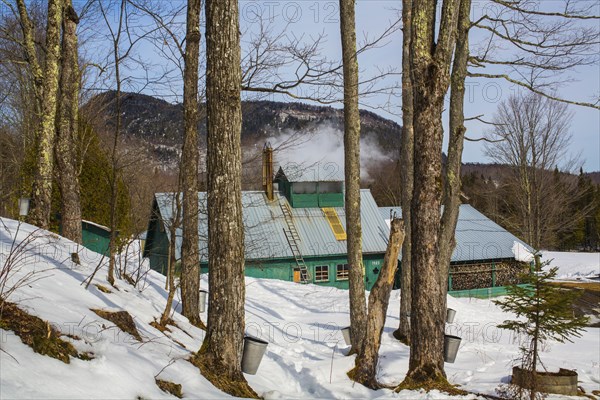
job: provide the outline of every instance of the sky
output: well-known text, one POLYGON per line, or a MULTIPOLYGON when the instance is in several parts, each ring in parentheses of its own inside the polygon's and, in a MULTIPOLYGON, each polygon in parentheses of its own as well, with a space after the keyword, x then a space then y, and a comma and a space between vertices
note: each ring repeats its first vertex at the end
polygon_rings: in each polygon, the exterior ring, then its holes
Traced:
MULTIPOLYGON (((288 35, 316 35, 322 32, 327 33, 326 53, 339 56, 341 52, 339 29, 339 7, 336 1, 314 1, 269 2, 241 1, 240 6, 241 27, 254 22, 252 17, 257 9, 275 16, 275 20, 284 20, 287 25, 288 35)), ((579 154, 585 171, 600 171, 600 110, 585 107, 569 106, 574 114, 571 129, 573 137, 570 150, 573 155, 579 154)), ((499 104, 512 94, 526 90, 504 81, 475 79, 469 78, 466 83, 465 113, 467 117, 481 115, 487 120, 491 120, 499 104)), ((357 40, 360 44, 368 37, 372 38, 378 35, 397 18, 401 3, 397 1, 378 1, 358 0, 356 4, 356 20, 357 40)), ((559 96, 567 99, 591 102, 600 95, 600 64, 583 67, 569 73, 569 77, 575 81, 560 85, 556 89, 559 96)), ((396 67, 401 65, 402 59, 401 49, 402 35, 399 30, 387 39, 384 47, 363 53, 358 60, 362 80, 375 73, 379 68, 396 67)), ((474 142, 466 141, 463 158, 463 162, 490 162, 485 155, 483 142, 474 142)), ((491 129, 489 125, 473 121, 467 123, 467 137, 478 138, 491 129)), ((398 110, 402 103, 396 98, 392 114, 380 108, 373 111, 401 124, 401 116, 398 110)), ((473 0, 472 21, 486 12, 486 1, 473 0)), ((362 100, 363 106, 377 107, 389 100, 386 95, 362 100)), ((559 7, 564 4, 563 0, 551 1, 545 0, 544 6, 549 8, 549 3, 559 7)), ((471 39, 471 47, 477 41, 476 37, 471 39)), ((600 30, 600 23, 596 23, 595 28, 600 30)), ((447 124, 447 112, 444 119, 447 124)))
MULTIPOLYGON (((321 54, 331 60, 339 60, 341 56, 339 25, 339 6, 337 1, 298 0, 294 1, 268 1, 241 0, 239 4, 240 10, 240 29, 242 33, 242 56, 246 53, 252 40, 261 29, 260 16, 272 32, 280 35, 280 42, 297 40, 306 44, 322 34, 321 54)), ((569 106, 573 113, 571 155, 579 155, 585 171, 600 171, 600 110, 575 106, 569 106)), ((507 100, 510 95, 525 90, 517 86, 503 81, 468 78, 466 84, 465 112, 466 118, 481 115, 487 120, 491 120, 500 102, 507 100)), ((375 75, 381 70, 390 70, 396 73, 380 83, 380 87, 399 84, 401 78, 399 74, 402 61, 402 32, 397 30, 379 43, 379 47, 362 53, 359 57, 360 79, 365 80, 375 75)), ((380 35, 385 29, 398 20, 401 4, 400 0, 357 0, 356 5, 356 20, 357 40, 359 45, 380 35)), ((600 64, 591 65, 572 70, 556 79, 556 94, 566 99, 593 102, 600 96, 600 64)), ((382 116, 401 123, 401 104, 400 91, 393 96, 382 94, 361 98, 361 107, 371 110, 382 116)), ((174 68, 160 54, 156 46, 145 42, 140 42, 140 55, 154 64, 155 72, 174 68)), ((149 86, 144 89, 147 94, 159 95, 169 101, 181 101, 182 88, 179 82, 169 82, 169 84, 149 86)), ((490 162, 485 155, 483 142, 472 142, 466 141, 463 158, 463 162, 490 162)), ((467 125, 467 136, 476 140, 490 130, 490 126, 476 121, 469 121, 467 125)), ((489 11, 489 2, 485 0, 473 0, 471 20, 476 20, 489 11)), ((541 11, 561 9, 566 0, 530 0, 539 3, 541 11)), ((470 39, 472 49, 477 46, 486 38, 475 32, 470 39)), ((493 50, 500 55, 510 54, 510 49, 498 44, 493 50)), ((595 5, 595 15, 600 15, 600 3, 586 0, 577 0, 578 4, 588 3, 595 5)), ((296 101, 287 97, 275 95, 268 97, 276 101, 296 101)), ((600 30, 600 23, 596 20, 588 23, 591 29, 600 30)), ((314 88, 301 88, 299 94, 313 94, 314 88)), ((288 77, 292 71, 281 68, 279 74, 288 77)), ((341 108, 342 104, 338 103, 331 106, 341 108)), ((201 43, 204 48, 205 43, 203 34, 201 43)), ((447 126, 447 112, 443 118, 447 126)), ((180 29, 184 20, 179 18, 180 29)), ((596 49, 600 54, 600 44, 596 49)), ((133 73, 139 73, 132 67, 133 73)), ((245 93, 246 98, 252 97, 245 93)))

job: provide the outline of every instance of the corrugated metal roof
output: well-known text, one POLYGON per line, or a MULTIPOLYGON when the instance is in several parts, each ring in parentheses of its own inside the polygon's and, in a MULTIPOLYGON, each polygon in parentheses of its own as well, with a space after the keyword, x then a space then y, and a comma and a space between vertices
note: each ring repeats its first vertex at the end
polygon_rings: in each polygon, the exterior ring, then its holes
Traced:
MULTIPOLYGON (((515 258, 512 249, 514 242, 519 242, 532 251, 533 249, 524 242, 471 206, 472 205, 464 204, 460 206, 455 236, 457 244, 452 256, 451 262, 465 262, 479 260, 510 258, 515 258)), ((380 214, 387 223, 389 223, 390 215, 390 210, 397 213, 397 217, 401 217, 402 213, 400 207, 380 207, 380 214)))
POLYGON ((324 182, 340 182, 345 180, 344 172, 344 168, 338 164, 333 162, 318 162, 313 164, 308 164, 290 163, 280 166, 281 169, 289 182, 315 182, 319 181, 324 182))
MULTIPOLYGON (((252 260, 294 257, 283 230, 288 226, 279 205, 279 201, 287 203, 287 199, 276 192, 274 201, 268 202, 262 191, 244 191, 242 195, 243 217, 245 233, 246 260, 252 260)), ((346 241, 337 241, 321 208, 291 208, 293 220, 301 240, 300 249, 303 257, 341 255, 347 255, 346 241)), ((361 213, 363 254, 385 253, 389 229, 380 215, 379 210, 369 190, 364 188, 361 192, 361 213)), ((200 251, 202 261, 207 262, 207 227, 206 192, 198 193, 200 213, 199 219, 200 251)), ((155 197, 163 220, 171 220, 174 193, 157 193, 155 197)), ((340 207, 335 209, 345 230, 345 209, 340 207)), ((181 238, 181 229, 177 230, 177 258, 180 258, 181 238)))

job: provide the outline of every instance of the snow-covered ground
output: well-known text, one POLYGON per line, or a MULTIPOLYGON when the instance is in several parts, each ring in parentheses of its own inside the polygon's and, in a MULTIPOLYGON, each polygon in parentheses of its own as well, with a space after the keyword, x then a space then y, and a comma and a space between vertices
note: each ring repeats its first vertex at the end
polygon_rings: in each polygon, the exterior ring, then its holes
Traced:
MULTIPOLYGON (((186 358, 200 347, 204 332, 192 326, 177 312, 173 318, 179 327, 163 334, 148 324, 159 317, 165 304, 164 276, 148 271, 144 284, 137 289, 122 281, 117 281, 118 290, 103 294, 94 284, 109 286, 105 280, 106 270, 101 268, 87 291, 81 282, 92 273, 101 257, 85 249, 79 249, 82 265, 75 265, 69 260, 74 244, 55 235, 45 235, 35 239, 12 278, 12 282, 30 272, 36 271, 31 280, 8 298, 30 313, 50 322, 64 333, 78 336, 81 340, 69 339, 78 350, 94 352, 95 358, 90 361, 72 359, 70 365, 35 353, 11 332, 0 330, 0 398, 146 398, 169 398, 154 384, 155 377, 181 384, 185 398, 221 398, 228 397, 210 384, 186 358), (140 343, 96 315, 89 308, 129 311, 144 341, 140 343)), ((257 374, 246 376, 254 391, 268 399, 349 398, 446 399, 445 394, 408 391, 397 393, 387 390, 372 391, 350 381, 345 373, 353 366, 354 356, 349 357, 339 329, 349 324, 348 292, 344 290, 272 280, 246 278, 246 329, 248 334, 267 339, 270 343, 257 374)), ((446 364, 447 379, 469 391, 494 394, 497 387, 508 380, 513 360, 517 355, 518 342, 509 332, 495 328, 497 324, 510 317, 488 300, 449 298, 448 305, 457 311, 455 322, 447 327, 447 333, 462 335, 463 339, 455 364, 446 364)), ((600 338, 598 329, 589 328, 574 344, 551 343, 544 347, 543 360, 549 369, 576 368, 582 386, 588 393, 600 389, 600 338)), ((384 332, 379 367, 379 381, 392 385, 400 383, 408 368, 409 349, 392 338, 392 332, 398 325, 399 292, 394 290, 384 332)), ((0 218, 0 266, 6 262, 17 225, 15 221, 0 218)), ((21 225, 17 243, 34 230, 28 225, 21 225)), ((204 278, 201 286, 208 287, 204 278)))
POLYGON ((600 278, 600 253, 588 253, 566 252, 542 251, 542 261, 546 261, 551 260, 550 267, 558 267, 557 278, 566 280, 570 279, 595 278, 600 278))

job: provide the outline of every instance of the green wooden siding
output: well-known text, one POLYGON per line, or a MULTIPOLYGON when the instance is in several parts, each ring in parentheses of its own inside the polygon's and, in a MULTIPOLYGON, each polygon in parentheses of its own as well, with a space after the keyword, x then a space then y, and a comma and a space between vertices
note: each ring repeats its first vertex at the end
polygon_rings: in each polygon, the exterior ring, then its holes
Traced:
MULTIPOLYGON (((502 296, 507 294, 508 286, 495 286, 497 287, 482 288, 463 290, 450 291, 447 293, 454 297, 469 297, 485 299, 486 298, 502 296)), ((516 286, 526 287, 526 284, 520 284, 516 286)))
POLYGON ((109 252, 110 232, 92 224, 89 224, 85 222, 82 222, 82 243, 84 247, 100 254, 107 256, 109 256, 109 252))
POLYGON ((144 256, 149 259, 150 267, 154 270, 166 275, 168 267, 169 249, 169 241, 165 231, 162 227, 161 222, 153 218, 150 223, 147 235, 146 244, 144 247, 144 256), (147 249, 151 249, 148 252, 147 249))
POLYGON ((295 208, 315 208, 319 207, 318 200, 318 194, 299 194, 291 193, 289 198, 291 206, 295 208))
MULTIPOLYGON (((322 257, 309 257, 304 259, 311 277, 311 282, 319 285, 335 287, 342 289, 348 289, 348 280, 337 279, 336 274, 338 264, 342 265, 347 263, 346 257, 340 256, 324 256, 322 257), (321 282, 315 282, 315 267, 327 265, 329 269, 329 280, 321 282)), ((158 220, 152 219, 149 225, 144 255, 149 258, 150 268, 163 274, 167 274, 168 262, 168 238, 166 232, 162 229, 158 220)), ((245 275, 251 277, 258 278, 277 279, 287 281, 293 281, 293 272, 296 264, 294 259, 275 259, 271 260, 246 260, 245 275)), ((383 263, 384 254, 370 254, 362 256, 365 267, 365 286, 369 291, 374 284, 383 263)), ((201 263, 201 269, 203 273, 209 272, 207 263, 201 263)))
POLYGON ((327 207, 344 207, 344 197, 343 193, 319 193, 318 198, 318 203, 320 208, 327 207))
MULTIPOLYGON (((295 183, 291 183, 285 180, 278 180, 279 189, 285 196, 288 200, 291 206, 295 208, 344 207, 344 195, 343 191, 332 193, 333 192, 321 193, 320 190, 320 182, 315 182, 316 186, 316 193, 294 193, 293 187, 295 183)), ((327 185, 329 182, 323 182, 322 185, 327 185)), ((303 182, 298 183, 302 184, 303 182)))
MULTIPOLYGON (((337 279, 336 273, 338 264, 341 265, 348 263, 346 257, 332 256, 325 257, 318 257, 306 258, 305 261, 311 277, 311 283, 324 286, 334 287, 342 289, 348 289, 348 280, 337 279), (329 271, 328 281, 315 282, 315 268, 318 266, 327 266, 329 271)), ((245 275, 251 277, 257 278, 276 279, 287 281, 293 281, 293 272, 296 265, 294 259, 285 259, 283 260, 277 260, 247 261, 245 268, 245 275)), ((370 290, 374 284, 383 263, 383 254, 376 255, 366 255, 362 258, 365 265, 365 286, 367 290, 370 290)), ((203 273, 208 272, 208 267, 206 263, 202 263, 201 267, 203 273)))

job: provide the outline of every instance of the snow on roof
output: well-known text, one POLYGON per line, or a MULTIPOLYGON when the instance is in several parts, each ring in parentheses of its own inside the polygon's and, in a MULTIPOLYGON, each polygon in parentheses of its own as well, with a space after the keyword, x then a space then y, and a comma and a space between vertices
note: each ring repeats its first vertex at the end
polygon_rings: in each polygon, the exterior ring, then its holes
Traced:
POLYGON ((86 220, 82 220, 82 223, 85 223, 99 228, 108 232, 110 232, 110 228, 100 224, 90 221, 86 220))
MULTIPOLYGON (((452 262, 465 262, 482 260, 501 259, 515 259, 515 253, 512 252, 516 242, 522 251, 534 252, 532 248, 524 242, 502 227, 468 204, 461 204, 459 211, 459 215, 455 232, 456 246, 451 259, 452 262)), ((402 211, 400 207, 379 207, 380 214, 389 226, 390 215, 390 211, 395 212, 397 217, 401 217, 402 211)))
POLYGON ((514 256, 517 261, 526 262, 532 262, 534 259, 534 254, 531 250, 521 243, 517 241, 514 241, 512 249, 514 256))

